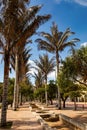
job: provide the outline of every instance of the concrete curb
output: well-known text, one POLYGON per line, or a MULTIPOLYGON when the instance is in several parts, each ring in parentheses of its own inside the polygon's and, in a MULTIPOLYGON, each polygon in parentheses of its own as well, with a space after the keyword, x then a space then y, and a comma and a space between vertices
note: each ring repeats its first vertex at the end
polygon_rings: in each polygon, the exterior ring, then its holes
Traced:
POLYGON ((43 130, 58 130, 56 128, 52 128, 40 117, 37 113, 33 112, 33 113, 37 119, 38 121, 41 125, 42 127, 43 125, 43 130))
POLYGON ((83 123, 85 124, 78 123, 80 122, 75 121, 71 118, 65 115, 61 114, 59 114, 59 121, 60 119, 63 123, 64 121, 70 124, 76 128, 74 129, 83 130, 87 130, 87 124, 83 123))

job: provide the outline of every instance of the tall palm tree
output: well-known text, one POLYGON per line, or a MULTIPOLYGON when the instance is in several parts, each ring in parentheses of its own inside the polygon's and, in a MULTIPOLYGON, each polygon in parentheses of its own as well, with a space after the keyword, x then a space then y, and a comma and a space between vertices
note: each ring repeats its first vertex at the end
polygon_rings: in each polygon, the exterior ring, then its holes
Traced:
MULTIPOLYGON (((66 47, 71 46, 75 46, 75 42, 77 42, 80 40, 76 38, 75 38, 69 41, 68 40, 69 36, 76 33, 72 32, 71 32, 70 28, 67 28, 65 32, 61 32, 57 29, 59 28, 57 26, 54 22, 51 28, 51 35, 50 33, 42 32, 38 34, 44 38, 45 39, 40 38, 36 39, 36 41, 38 44, 38 49, 43 50, 45 50, 51 53, 55 54, 56 58, 57 73, 57 77, 58 77, 59 67, 59 62, 60 64, 59 57, 59 52, 63 51, 66 47)), ((58 99, 59 105, 58 103, 58 108, 61 109, 61 103, 60 94, 59 85, 58 88, 58 99)))
POLYGON ((27 75, 26 74, 30 69, 30 64, 28 62, 31 55, 30 53, 31 49, 30 48, 26 49, 25 46, 21 46, 23 47, 18 48, 18 52, 19 52, 17 55, 17 59, 15 59, 15 55, 16 54, 12 55, 12 59, 11 64, 13 68, 16 72, 15 82, 14 87, 14 97, 13 106, 13 110, 16 110, 19 104, 19 89, 21 89, 19 85, 20 81, 21 83, 23 79, 26 78, 27 75))
POLYGON ((44 54, 42 57, 40 54, 39 58, 39 62, 37 59, 35 62, 35 63, 37 67, 37 69, 39 69, 42 73, 44 77, 45 81, 45 92, 46 106, 48 104, 47 97, 47 88, 46 90, 47 82, 47 78, 48 74, 52 72, 53 71, 54 71, 55 64, 54 57, 52 57, 49 61, 49 58, 47 54, 44 54))
MULTIPOLYGON (((31 37, 35 32, 38 28, 40 24, 44 23, 46 19, 46 22, 50 17, 50 15, 46 16, 48 15, 44 16, 38 16, 37 13, 41 8, 41 6, 34 6, 32 7, 31 7, 27 10, 23 8, 23 10, 21 10, 20 23, 20 27, 19 25, 18 32, 19 36, 17 40, 18 43, 22 45, 26 43, 27 38, 31 37), (21 32, 22 30, 23 34, 21 32), (21 21, 22 20, 24 21, 21 21)), ((18 55, 19 51, 18 46, 14 47, 16 48, 15 51, 15 62, 16 60, 15 64, 16 76, 15 82, 15 86, 14 90, 16 91, 14 91, 15 95, 16 95, 18 87, 18 66, 17 68, 18 64, 18 57, 19 57, 18 55)), ((17 105, 16 106, 17 103, 12 103, 16 105, 14 107, 13 105, 13 109, 15 110, 17 105)), ((15 100, 14 101, 16 102, 16 99, 19 99, 15 97, 15 100)))
POLYGON ((27 2, 24 0, 9 0, 5 1, 3 0, 4 7, 3 5, 2 11, 0 11, 0 12, 2 16, 0 19, 0 47, 2 48, 4 55, 4 78, 3 95, 2 105, 1 118, 1 125, 4 126, 6 125, 7 106, 7 97, 8 83, 9 71, 10 57, 12 54, 13 47, 21 45, 26 42, 27 39, 34 34, 41 24, 42 24, 49 20, 50 16, 51 15, 47 15, 41 16, 37 15, 37 13, 41 8, 41 6, 35 6, 31 7, 25 11, 26 6, 25 6, 24 2, 27 2), (31 22, 30 23, 30 24, 27 23, 31 22))

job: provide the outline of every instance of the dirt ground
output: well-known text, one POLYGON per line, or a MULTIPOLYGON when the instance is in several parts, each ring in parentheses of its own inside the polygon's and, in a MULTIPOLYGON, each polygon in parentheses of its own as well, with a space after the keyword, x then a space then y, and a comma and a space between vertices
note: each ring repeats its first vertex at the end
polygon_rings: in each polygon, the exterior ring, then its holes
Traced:
MULTIPOLYGON (((86 106, 83 110, 83 107, 79 107, 81 108, 77 107, 77 110, 74 110, 74 106, 71 106, 72 103, 70 105, 71 107, 70 108, 68 104, 68 108, 67 106, 64 110, 58 110, 56 106, 55 108, 55 105, 51 105, 53 106, 49 105, 47 108, 45 105, 42 106, 46 108, 44 109, 48 109, 46 110, 53 112, 51 113, 59 114, 63 114, 71 118, 75 121, 77 121, 82 124, 86 123, 87 125, 87 108, 86 106)), ((71 126, 70 126, 66 124, 62 124, 62 122, 60 121, 56 121, 58 122, 47 122, 53 129, 55 127, 59 130, 72 130, 71 126)), ((80 106, 83 106, 83 103, 80 103, 80 106)))
MULTIPOLYGON (((43 130, 43 126, 41 126, 34 114, 30 111, 29 107, 29 103, 25 104, 16 111, 11 110, 11 108, 8 109, 7 114, 7 121, 12 121, 13 123, 12 128, 11 126, 11 130, 43 130)), ((1 115, 1 110, 0 113, 1 115)), ((2 130, 4 130, 3 128, 2 130)), ((0 129, 1 130, 1 127, 0 129)))
MULTIPOLYGON (((13 124, 11 129, 16 130, 43 130, 43 126, 41 126, 38 122, 37 118, 36 117, 33 113, 29 108, 29 103, 24 104, 22 107, 20 107, 18 111, 14 111, 10 109, 7 112, 7 120, 9 121, 13 121, 13 124)), ((50 106, 52 105, 50 105, 46 107, 47 106, 39 104, 39 106, 43 108, 44 106, 45 108, 43 109, 46 109, 51 112, 56 114, 60 114, 60 113, 70 117, 75 120, 79 122, 80 123, 87 123, 87 110, 82 110, 84 109, 78 110, 76 111, 70 108, 68 108, 64 110, 58 110, 56 106, 55 108, 55 105, 50 106)), ((57 129, 60 130, 72 130, 69 125, 68 127, 65 123, 65 125, 63 124, 59 121, 58 121, 54 123, 50 122, 48 122, 49 125, 54 128, 56 126, 57 129)))

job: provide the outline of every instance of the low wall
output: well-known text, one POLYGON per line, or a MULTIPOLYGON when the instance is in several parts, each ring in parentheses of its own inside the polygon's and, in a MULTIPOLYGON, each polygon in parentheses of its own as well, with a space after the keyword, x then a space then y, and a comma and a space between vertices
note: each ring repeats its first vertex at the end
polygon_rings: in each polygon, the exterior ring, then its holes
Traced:
POLYGON ((43 126, 43 130, 58 130, 56 128, 52 128, 44 121, 42 117, 41 117, 35 112, 32 113, 36 116, 36 117, 39 123, 43 126))
POLYGON ((75 121, 71 118, 62 114, 59 114, 59 120, 64 123, 66 123, 72 127, 70 128, 73 128, 75 130, 87 130, 87 124, 82 124, 76 121, 75 121))

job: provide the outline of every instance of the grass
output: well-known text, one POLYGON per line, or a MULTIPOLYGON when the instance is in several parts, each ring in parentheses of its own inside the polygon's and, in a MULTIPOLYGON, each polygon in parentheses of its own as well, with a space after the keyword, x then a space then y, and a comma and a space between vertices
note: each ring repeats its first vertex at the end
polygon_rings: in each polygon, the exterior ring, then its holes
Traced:
POLYGON ((12 126, 12 122, 10 121, 11 122, 7 122, 6 126, 4 126, 2 127, 0 122, 0 128, 3 129, 10 129, 12 126))

